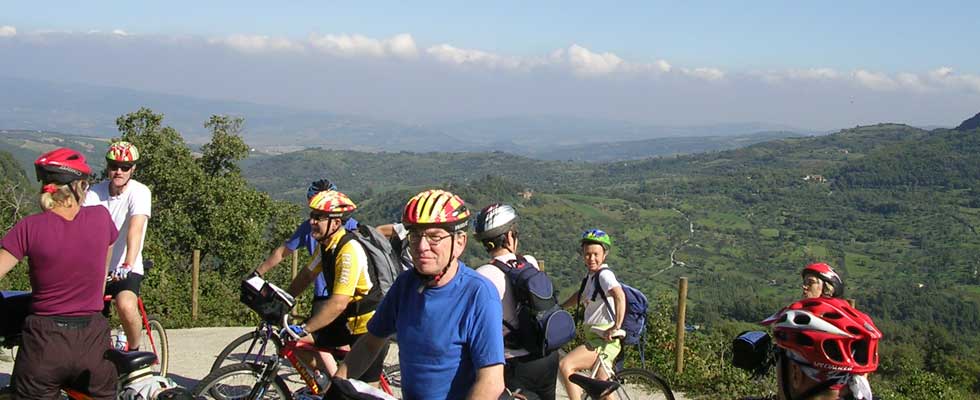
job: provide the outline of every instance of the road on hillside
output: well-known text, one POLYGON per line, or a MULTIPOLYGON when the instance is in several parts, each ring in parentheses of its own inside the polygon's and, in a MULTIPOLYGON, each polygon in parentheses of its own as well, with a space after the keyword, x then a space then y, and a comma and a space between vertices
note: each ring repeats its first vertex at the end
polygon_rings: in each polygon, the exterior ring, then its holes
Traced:
MULTIPOLYGON (((190 388, 197 384, 199 380, 207 375, 216 356, 226 345, 239 336, 254 329, 253 327, 225 327, 215 328, 167 329, 169 342, 170 356, 168 376, 182 386, 190 388)), ((8 385, 13 363, 0 360, 0 387, 8 385)), ((389 353, 386 363, 397 363, 397 349, 394 345, 389 353)), ((558 389, 559 399, 567 399, 559 382, 558 389)), ((294 379, 287 379, 291 386, 299 387, 303 383, 296 383, 294 379)), ((678 394, 677 400, 686 399, 678 394)), ((4 350, 8 355, 10 350, 4 350)))

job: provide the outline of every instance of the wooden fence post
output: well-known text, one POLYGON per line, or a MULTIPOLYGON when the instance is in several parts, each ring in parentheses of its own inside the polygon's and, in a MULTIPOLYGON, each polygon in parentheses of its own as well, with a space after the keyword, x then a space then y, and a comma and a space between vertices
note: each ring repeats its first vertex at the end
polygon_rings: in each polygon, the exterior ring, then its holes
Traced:
POLYGON ((298 251, 293 251, 292 253, 291 268, 291 273, 292 279, 296 277, 298 273, 298 251))
POLYGON ((193 250, 192 263, 192 295, 191 293, 192 301, 192 320, 196 321, 198 317, 199 305, 198 301, 199 299, 199 284, 200 262, 200 250, 193 250))
POLYGON ((678 294, 677 317, 676 333, 675 352, 675 370, 677 374, 682 374, 684 366, 684 347, 686 311, 686 302, 688 282, 686 277, 680 277, 678 283, 678 294))

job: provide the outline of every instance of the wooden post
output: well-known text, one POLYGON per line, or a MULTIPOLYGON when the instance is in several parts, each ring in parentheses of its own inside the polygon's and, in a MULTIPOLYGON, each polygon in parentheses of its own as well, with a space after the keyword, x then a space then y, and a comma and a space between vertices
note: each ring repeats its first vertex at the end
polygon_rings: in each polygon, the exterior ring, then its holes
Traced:
POLYGON ((192 305, 192 320, 196 321, 198 317, 199 305, 198 301, 199 297, 199 284, 200 262, 200 250, 193 250, 192 263, 192 291, 191 295, 192 305))
POLYGON ((294 278, 297 276, 298 272, 298 251, 293 251, 292 253, 291 270, 291 277, 294 278))
POLYGON ((678 295, 677 318, 676 332, 675 351, 675 370, 677 374, 682 374, 684 366, 684 347, 686 311, 686 302, 688 282, 686 277, 680 277, 678 284, 678 295))

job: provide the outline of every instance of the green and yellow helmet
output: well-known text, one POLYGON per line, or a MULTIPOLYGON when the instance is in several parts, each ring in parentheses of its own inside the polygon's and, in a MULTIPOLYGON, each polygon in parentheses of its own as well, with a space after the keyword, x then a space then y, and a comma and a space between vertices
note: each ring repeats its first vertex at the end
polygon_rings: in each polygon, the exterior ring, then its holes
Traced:
POLYGON ((135 164, 140 157, 139 152, 135 145, 125 141, 118 141, 110 144, 106 157, 107 162, 111 162, 129 164, 135 164))

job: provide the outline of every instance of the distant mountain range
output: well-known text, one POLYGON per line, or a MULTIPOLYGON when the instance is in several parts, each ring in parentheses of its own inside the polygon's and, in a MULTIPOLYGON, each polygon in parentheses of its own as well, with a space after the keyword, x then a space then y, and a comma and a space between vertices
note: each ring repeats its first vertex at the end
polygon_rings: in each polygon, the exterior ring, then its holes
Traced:
POLYGON ((612 120, 555 116, 509 117, 424 125, 400 123, 365 117, 224 100, 213 100, 109 87, 5 78, 0 78, 0 129, 53 131, 98 137, 116 136, 115 118, 145 106, 165 115, 164 123, 179 130, 189 143, 205 143, 209 135, 202 124, 213 114, 241 116, 246 120, 244 136, 250 145, 264 152, 281 153, 313 147, 342 150, 427 152, 432 151, 501 151, 545 159, 614 160, 732 148, 757 142, 756 138, 798 136, 802 130, 792 127, 763 123, 744 123, 695 126, 659 126, 612 120), (602 142, 602 155, 590 156, 587 150, 602 142), (662 138, 679 138, 680 142, 637 142, 662 138), (695 137, 714 137, 709 141, 689 139, 695 137))

